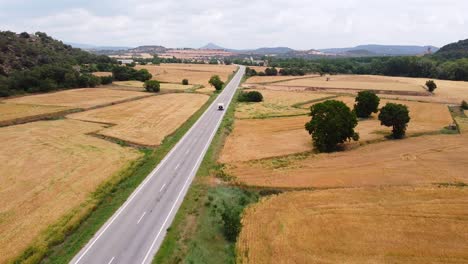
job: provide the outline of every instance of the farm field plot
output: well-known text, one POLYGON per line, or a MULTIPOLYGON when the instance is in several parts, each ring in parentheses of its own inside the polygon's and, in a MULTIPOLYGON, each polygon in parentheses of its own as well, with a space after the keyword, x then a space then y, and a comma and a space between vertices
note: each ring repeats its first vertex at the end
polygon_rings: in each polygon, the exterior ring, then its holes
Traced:
POLYGON ((351 150, 342 152, 317 154, 300 159, 290 158, 279 158, 266 160, 232 163, 228 168, 227 173, 236 177, 238 181, 249 185, 260 186, 293 188, 314 187, 320 188, 349 187, 399 185, 428 184, 443 182, 461 182, 468 183, 468 160, 464 158, 468 155, 468 135, 434 135, 409 138, 398 141, 388 141, 367 145, 351 150))
MULTIPOLYGON (((304 128, 306 122, 310 121, 310 117, 306 115, 302 116, 278 118, 260 119, 243 119, 235 121, 233 131, 227 139, 220 157, 220 162, 226 163, 232 162, 253 160, 286 155, 309 151, 313 151, 312 141, 311 137, 304 128)), ((409 136, 421 133, 436 132, 454 122, 446 105, 403 101, 390 101, 393 102, 402 103, 408 106, 410 111, 411 120, 407 132, 409 136)), ((364 142, 381 139, 384 140, 384 136, 391 133, 391 128, 380 125, 380 121, 374 115, 371 119, 359 121, 356 130, 360 136, 360 142, 364 142)), ((354 97, 341 96, 333 99, 344 101, 348 106, 352 107, 354 103, 354 97)), ((236 117, 243 116, 246 112, 251 110, 242 104, 237 107, 241 114, 236 113, 236 117)), ((346 143, 347 148, 360 144, 357 142, 346 143)), ((253 108, 262 109, 260 104, 252 104, 253 108)), ((304 106, 304 114, 307 113, 306 108, 310 107, 310 104, 304 106)), ((387 101, 381 100, 382 107, 387 101)), ((288 98, 285 94, 283 98, 288 98)))
POLYGON ((262 93, 264 99, 263 102, 257 103, 241 103, 237 106, 235 116, 237 118, 243 119, 248 118, 264 118, 272 116, 282 116, 308 114, 308 109, 293 106, 296 104, 314 100, 329 98, 333 95, 310 92, 292 92, 282 91, 260 90, 252 90, 248 89, 244 91, 258 91, 262 93))
MULTIPOLYGON (((144 82, 136 81, 115 81, 113 86, 109 87, 109 88, 113 89, 117 89, 121 88, 120 86, 126 87, 125 88, 125 90, 140 91, 145 91, 144 84, 144 82)), ((195 87, 192 85, 185 85, 173 83, 160 83, 160 87, 162 91, 167 90, 171 90, 182 91, 190 89, 192 89, 195 87)))
POLYGON ((299 79, 276 83, 274 85, 287 86, 297 86, 316 87, 335 88, 339 88, 380 90, 404 91, 419 92, 425 92, 424 83, 420 83, 412 81, 410 82, 400 78, 396 78, 381 76, 359 75, 334 75, 332 76, 324 76, 315 78, 299 79), (326 81, 328 77, 330 81, 326 81))
POLYGON ((153 79, 163 82, 174 83, 180 83, 184 79, 188 79, 190 84, 196 84, 206 86, 204 87, 211 91, 215 90, 207 83, 212 75, 219 75, 223 81, 227 81, 228 77, 235 71, 237 67, 233 65, 226 66, 226 65, 191 64, 162 64, 160 65, 140 65, 135 67, 138 69, 146 69, 153 75, 153 79))
POLYGON ((80 108, 87 109, 98 106, 105 105, 149 96, 153 95, 148 93, 129 91, 123 91, 101 88, 84 88, 80 89, 74 89, 51 93, 27 96, 4 100, 3 102, 10 103, 56 106, 64 106, 74 108, 80 108))
POLYGON ((58 106, 34 105, 23 104, 7 103, 0 103, 0 124, 7 124, 13 121, 23 119, 30 117, 34 117, 52 114, 72 109, 70 107, 58 106))
POLYGON ((111 73, 113 72, 93 72, 92 74, 99 77, 110 76, 114 75, 111 73))
POLYGON ((68 118, 86 121, 111 124, 116 125, 100 130, 98 133, 102 135, 127 141, 132 143, 149 146, 155 146, 160 144, 165 137, 173 132, 200 108, 209 99, 208 95, 183 93, 170 94, 155 96, 111 106, 68 115, 68 118))
POLYGON ((261 84, 265 83, 266 84, 276 82, 282 83, 284 81, 300 79, 307 79, 305 80, 316 78, 320 76, 321 75, 312 74, 308 74, 310 75, 298 76, 254 76, 247 79, 246 84, 261 84))
POLYGON ((423 188, 387 187, 385 188, 368 188, 291 192, 264 199, 249 208, 244 212, 242 221, 243 225, 237 244, 237 256, 239 263, 251 264, 272 263, 465 263, 468 259, 468 188, 423 188))
POLYGON ((24 250, 33 240, 36 236, 51 224, 55 223, 62 216, 78 206, 102 183, 140 156, 139 152, 86 134, 103 128, 103 125, 72 120, 57 120, 55 121, 42 121, 20 125, 0 128, 0 141, 9 143, 3 145, 0 150, 0 201, 0 263, 4 263, 24 250))

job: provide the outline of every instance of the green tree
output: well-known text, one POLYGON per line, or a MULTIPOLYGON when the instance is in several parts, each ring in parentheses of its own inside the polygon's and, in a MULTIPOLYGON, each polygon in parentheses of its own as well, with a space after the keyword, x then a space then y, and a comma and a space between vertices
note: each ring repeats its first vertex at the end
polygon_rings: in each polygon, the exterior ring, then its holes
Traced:
POLYGON ((461 108, 465 110, 468 110, 468 104, 464 99, 461 103, 461 108))
POLYGON ((377 113, 378 111, 378 107, 380 102, 380 98, 374 93, 369 91, 360 91, 355 99, 356 104, 354 105, 354 109, 356 113, 357 117, 363 118, 367 118, 373 113, 377 113))
POLYGON ((152 78, 152 74, 146 69, 139 69, 134 75, 132 79, 134 79, 138 80, 142 82, 144 82, 151 79, 152 78))
POLYGON ((101 80, 101 84, 105 85, 107 84, 111 84, 113 81, 113 77, 111 76, 101 76, 100 78, 101 80))
POLYGON ((217 91, 219 91, 223 88, 224 82, 222 81, 221 80, 219 76, 218 75, 214 75, 210 78, 209 83, 209 84, 213 86, 217 91))
POLYGON ((436 83, 432 80, 428 80, 426 83, 426 87, 428 88, 429 92, 433 93, 434 91, 437 87, 436 83))
POLYGON ((189 85, 189 80, 187 79, 183 79, 182 82, 183 85, 189 85))
POLYGON ((243 92, 239 93, 238 97, 238 101, 241 102, 259 102, 263 101, 263 96, 260 92, 256 91, 250 91, 248 92, 243 92))
POLYGON ((359 139, 359 135, 354 130, 357 124, 357 119, 355 114, 343 102, 334 100, 329 100, 311 106, 311 121, 305 124, 305 128, 312 136, 314 145, 320 152, 330 152, 337 149, 337 145, 349 140, 353 140, 357 141, 359 139))
POLYGON ((146 82, 145 80, 144 87, 145 87, 146 91, 150 92, 154 92, 156 93, 160 91, 160 83, 156 80, 147 80, 146 82))
POLYGON ((380 111, 378 118, 381 122, 381 125, 390 126, 392 127, 392 137, 396 139, 403 138, 406 132, 407 124, 410 120, 409 111, 406 105, 390 103, 387 103, 380 111))

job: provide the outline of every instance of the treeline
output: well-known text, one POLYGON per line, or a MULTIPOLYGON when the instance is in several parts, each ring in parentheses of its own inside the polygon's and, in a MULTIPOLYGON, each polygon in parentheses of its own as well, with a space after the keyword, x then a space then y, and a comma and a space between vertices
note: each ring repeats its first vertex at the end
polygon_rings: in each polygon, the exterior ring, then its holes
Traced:
POLYGON ((83 87, 94 87, 102 83, 108 83, 113 81, 108 77, 96 77, 90 73, 97 71, 110 71, 118 65, 116 61, 106 56, 99 56, 72 47, 52 38, 45 33, 39 32, 33 34, 29 34, 25 32, 18 34, 8 31, 2 31, 0 35, 0 96, 6 96, 25 93, 42 92, 52 91, 58 89, 63 89, 83 87))
POLYGON ((309 60, 293 58, 289 59, 276 59, 274 58, 270 60, 270 66, 288 69, 299 69, 306 73, 333 74, 364 74, 411 77, 419 77, 463 81, 468 81, 468 58, 452 60, 443 60, 434 58, 429 56, 423 57, 394 57, 354 58, 326 59, 309 60))

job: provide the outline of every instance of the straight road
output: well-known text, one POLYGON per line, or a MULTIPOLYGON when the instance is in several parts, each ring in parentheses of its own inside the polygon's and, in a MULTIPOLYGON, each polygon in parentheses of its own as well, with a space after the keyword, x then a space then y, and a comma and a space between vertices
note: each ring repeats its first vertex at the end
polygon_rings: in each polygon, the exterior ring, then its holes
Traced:
POLYGON ((119 263, 132 264, 144 264, 151 263, 165 236, 167 229, 171 224, 175 215, 181 204, 211 142, 223 118, 225 111, 217 111, 217 103, 224 103, 228 107, 245 71, 245 66, 240 66, 239 70, 222 92, 200 118, 160 163, 147 177, 122 206, 101 228, 82 250, 74 257, 70 263, 75 264, 115 264, 119 263))

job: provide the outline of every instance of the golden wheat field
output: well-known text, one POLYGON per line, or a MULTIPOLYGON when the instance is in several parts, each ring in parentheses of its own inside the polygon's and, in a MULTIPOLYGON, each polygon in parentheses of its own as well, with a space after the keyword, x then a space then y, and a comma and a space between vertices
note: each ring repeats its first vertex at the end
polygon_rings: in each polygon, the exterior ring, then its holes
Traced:
POLYGON ((181 83, 183 79, 188 79, 190 84, 204 85, 206 89, 211 88, 210 91, 214 90, 208 82, 212 75, 219 75, 223 81, 227 81, 228 77, 237 69, 237 66, 231 65, 227 66, 223 65, 195 64, 162 64, 160 65, 140 65, 136 66, 136 69, 146 69, 153 75, 153 79, 163 82, 174 83, 181 83))
POLYGON ((0 103, 0 123, 15 120, 21 119, 29 117, 39 116, 56 113, 72 109, 70 107, 60 106, 36 105, 23 104, 9 103, 0 103))
MULTIPOLYGON (((220 162, 233 162, 253 160, 299 153, 313 150, 311 137, 304 128, 306 122, 311 120, 306 114, 311 104, 305 104, 302 112, 292 112, 305 114, 303 116, 246 120, 248 119, 235 120, 233 132, 228 136, 220 157, 220 162)), ((409 136, 422 133, 437 132, 454 122, 447 107, 441 104, 386 100, 381 100, 381 106, 388 102, 400 103, 409 106, 411 120, 407 130, 409 136)), ((377 140, 384 140, 386 135, 390 134, 391 128, 382 126, 375 114, 369 119, 359 121, 356 130, 360 136, 360 142, 367 142, 377 140)), ((261 117, 258 113, 273 113, 277 115, 292 113, 286 106, 281 107, 274 105, 268 108, 259 103, 252 104, 239 104, 236 114, 236 118, 261 117)), ((286 105, 297 99, 307 99, 306 95, 301 96, 301 93, 268 91, 260 91, 272 99, 265 99, 266 104, 275 100, 286 105)), ((341 96, 331 99, 343 101, 352 109, 355 97, 341 96)), ((357 142, 346 143, 347 147, 356 146, 357 142)), ((320 99, 327 94, 314 94, 320 99)), ((311 94, 313 99, 314 93, 303 93, 304 94, 311 94)))
POLYGON ((416 263, 468 263, 468 188, 436 188, 384 187, 386 188, 365 188, 291 192, 264 199, 244 211, 242 222, 243 226, 236 246, 238 263, 249 264, 276 263, 280 264, 293 263, 416 263))
POLYGON ((93 72, 92 74, 96 76, 101 77, 111 76, 113 75, 112 72, 93 72))
POLYGON ((0 149, 0 196, 0 253, 0 263, 5 263, 7 259, 14 257, 21 253, 45 228, 54 223, 62 216, 78 206, 101 184, 128 164, 140 156, 138 152, 129 148, 124 148, 118 145, 86 134, 102 129, 104 125, 73 120, 58 120, 54 121, 43 121, 0 128, 0 141, 5 142, 0 149))
POLYGON ((307 74, 309 75, 301 76, 254 76, 247 79, 246 83, 249 84, 264 84, 277 83, 281 83, 285 81, 295 80, 299 80, 306 79, 304 80, 313 79, 319 77, 320 77, 320 75, 312 74, 307 74))
POLYGON ((50 93, 27 96, 3 100, 3 102, 9 103, 38 105, 59 106, 64 106, 74 108, 79 108, 88 109, 93 107, 111 104, 145 97, 153 95, 148 93, 129 91, 124 91, 102 88, 84 88, 80 89, 74 89, 50 93))
POLYGON ((99 130, 98 134, 127 141, 132 143, 149 146, 155 146, 160 144, 165 137, 173 132, 200 108, 209 99, 208 95, 183 93, 175 93, 155 96, 111 106, 68 115, 68 118, 85 121, 112 124, 112 126, 99 130))
POLYGON ((232 163, 228 168, 227 173, 236 177, 239 182, 249 185, 258 186, 294 188, 312 187, 323 188, 399 185, 428 184, 443 182, 461 182, 468 183, 468 159, 464 158, 468 155, 468 137, 464 135, 431 135, 404 139, 396 141, 392 140, 383 142, 365 145, 351 150, 332 153, 312 154, 305 157, 291 157, 232 163))
POLYGON ((279 91, 247 89, 244 91, 259 91, 263 96, 263 102, 257 103, 239 103, 236 108, 235 117, 240 119, 251 118, 264 118, 274 116, 283 116, 307 114, 308 110, 303 107, 295 106, 295 104, 305 103, 309 101, 319 100, 333 97, 333 95, 308 92, 297 92, 279 91))
MULTIPOLYGON (((107 87, 105 88, 116 89, 120 89, 122 86, 124 90, 137 91, 145 91, 144 84, 144 82, 136 81, 115 81, 113 86, 107 87)), ((195 87, 192 85, 185 85, 174 83, 160 83, 160 87, 162 91, 173 91, 171 90, 178 91, 182 91, 190 89, 192 89, 195 87)))

